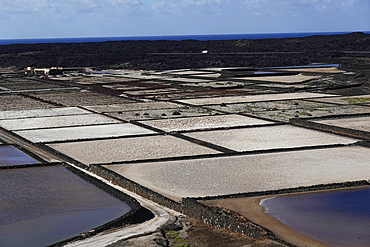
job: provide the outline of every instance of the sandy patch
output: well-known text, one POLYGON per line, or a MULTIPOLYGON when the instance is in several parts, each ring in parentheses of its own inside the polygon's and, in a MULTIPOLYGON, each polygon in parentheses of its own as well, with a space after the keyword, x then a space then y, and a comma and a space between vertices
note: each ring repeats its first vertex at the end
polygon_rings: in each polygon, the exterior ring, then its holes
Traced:
POLYGON ((259 197, 242 198, 232 199, 225 199, 210 201, 203 201, 202 203, 210 206, 214 206, 226 208, 234 211, 242 215, 254 223, 262 226, 270 230, 279 238, 287 242, 297 246, 312 247, 317 247, 328 246, 324 244, 309 238, 308 237, 298 233, 275 219, 263 213, 264 208, 259 205, 261 200, 273 197, 274 196, 263 196, 259 197))

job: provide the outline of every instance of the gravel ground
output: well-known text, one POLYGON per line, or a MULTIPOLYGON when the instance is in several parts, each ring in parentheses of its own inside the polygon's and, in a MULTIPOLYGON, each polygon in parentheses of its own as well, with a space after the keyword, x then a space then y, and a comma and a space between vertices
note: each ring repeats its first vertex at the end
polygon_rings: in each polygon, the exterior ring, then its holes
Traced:
POLYGON ((170 119, 164 120, 143 121, 144 124, 166 131, 197 130, 211 128, 218 128, 225 127, 223 128, 231 127, 253 125, 262 125, 272 123, 267 121, 257 119, 238 115, 218 115, 214 116, 208 116, 193 118, 170 119))
POLYGON ((58 104, 65 106, 77 106, 96 105, 117 104, 128 103, 132 103, 133 101, 123 98, 114 96, 106 95, 103 96, 102 94, 88 91, 84 90, 76 91, 71 90, 69 91, 53 91, 32 93, 28 93, 28 95, 32 96, 41 100, 49 101, 58 104))
POLYGON ((138 103, 120 104, 100 105, 96 106, 87 106, 84 108, 98 112, 116 112, 123 111, 121 112, 130 111, 136 111, 151 110, 166 109, 170 109, 182 107, 181 105, 169 102, 146 102, 142 103, 138 103))
POLYGON ((107 115, 120 119, 127 121, 134 120, 139 120, 160 119, 170 119, 174 118, 193 117, 208 115, 214 115, 219 113, 213 110, 210 110, 198 107, 178 107, 180 108, 152 110, 154 109, 144 110, 131 111, 113 112, 107 113, 107 115))
POLYGON ((0 95, 1 104, 0 105, 0 109, 1 111, 22 110, 31 110, 36 109, 51 108, 55 108, 56 106, 52 104, 36 100, 26 97, 19 95, 0 95))
POLYGON ((226 103, 224 104, 232 103, 253 102, 264 101, 279 100, 294 99, 313 98, 320 97, 324 97, 331 96, 326 94, 310 93, 284 93, 280 94, 262 94, 258 95, 240 96, 221 97, 209 98, 201 98, 181 100, 177 100, 180 102, 197 105, 202 105, 219 104, 226 103))

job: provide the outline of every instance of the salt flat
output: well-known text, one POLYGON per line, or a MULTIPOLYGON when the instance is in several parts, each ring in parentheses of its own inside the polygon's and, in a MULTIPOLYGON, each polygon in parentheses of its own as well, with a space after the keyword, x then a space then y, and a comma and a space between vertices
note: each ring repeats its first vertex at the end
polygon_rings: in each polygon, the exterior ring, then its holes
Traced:
POLYGON ((71 126, 95 125, 99 124, 103 124, 120 123, 120 121, 101 115, 95 114, 86 114, 84 115, 76 115, 62 116, 35 118, 12 119, 8 120, 0 120, 0 126, 6 129, 11 130, 39 129, 44 128, 62 127, 71 126))
POLYGON ((208 74, 210 73, 207 73, 203 74, 197 74, 192 76, 197 77, 212 78, 217 78, 221 76, 221 75, 220 73, 216 73, 208 74))
POLYGON ((342 144, 348 144, 357 142, 356 139, 349 138, 303 128, 287 125, 282 125, 278 126, 272 126, 238 129, 220 130, 185 133, 184 135, 200 140, 228 148, 237 151, 245 151, 264 150, 282 148, 287 148, 302 147, 323 145, 342 144))
POLYGON ((73 115, 90 114, 90 112, 76 107, 65 107, 61 108, 50 108, 46 109, 24 110, 18 110, 4 111, 0 111, 0 119, 11 119, 20 118, 39 117, 60 116, 73 115))
POLYGON ((336 148, 300 151, 268 154, 248 155, 229 157, 176 161, 134 164, 128 164, 106 165, 105 167, 125 177, 177 201, 184 197, 197 197, 221 195, 239 193, 281 189, 332 183, 361 180, 367 180, 370 169, 368 162, 370 155, 367 148, 357 147, 336 148))
POLYGON ((208 128, 233 127, 237 126, 258 125, 270 124, 274 122, 272 122, 261 120, 254 118, 234 114, 230 115, 219 115, 199 117, 186 118, 168 119, 162 120, 142 121, 143 124, 166 131, 175 131, 192 130, 196 130, 208 128))
POLYGON ((346 128, 363 131, 370 132, 370 117, 358 117, 354 118, 346 118, 326 120, 316 120, 312 122, 314 122, 319 123, 336 126, 346 128))
POLYGON ((167 77, 165 78, 161 78, 161 80, 177 82, 182 82, 199 83, 208 82, 209 80, 188 78, 176 78, 178 77, 174 78, 167 77))
POLYGON ((205 154, 215 154, 220 152, 184 140, 170 136, 147 136, 145 137, 141 137, 93 141, 75 142, 71 143, 49 144, 48 146, 85 164, 100 163, 107 163, 124 161, 128 161, 148 159, 157 159, 169 157, 189 156, 205 154))
POLYGON ((309 76, 298 74, 300 75, 281 76, 267 76, 261 77, 263 76, 253 77, 242 77, 237 79, 239 79, 243 80, 262 81, 274 82, 287 83, 299 83, 309 81, 318 78, 318 76, 309 76))
POLYGON ((297 99, 312 98, 336 96, 334 95, 304 92, 302 93, 292 93, 270 94, 262 94, 254 95, 236 96, 220 97, 206 98, 199 98, 180 100, 176 100, 179 102, 196 105, 205 105, 226 103, 235 103, 250 102, 267 101, 278 100, 297 99))
POLYGON ((167 74, 180 75, 187 75, 202 74, 210 74, 211 72, 202 71, 190 70, 188 70, 186 71, 173 72, 167 74))
POLYGON ((335 74, 340 73, 344 73, 347 71, 340 70, 336 67, 329 67, 325 68, 304 68, 286 69, 279 69, 277 70, 284 71, 301 72, 321 73, 335 74))
POLYGON ((129 123, 125 123, 121 124, 112 124, 89 126, 67 127, 60 128, 46 129, 22 130, 13 132, 33 142, 45 142, 64 141, 68 140, 91 139, 99 138, 118 137, 132 135, 138 135, 155 134, 155 132, 139 127, 129 123))
POLYGON ((186 86, 196 87, 205 88, 232 88, 243 85, 239 82, 223 81, 209 81, 211 82, 201 83, 191 83, 181 84, 179 85, 186 86))

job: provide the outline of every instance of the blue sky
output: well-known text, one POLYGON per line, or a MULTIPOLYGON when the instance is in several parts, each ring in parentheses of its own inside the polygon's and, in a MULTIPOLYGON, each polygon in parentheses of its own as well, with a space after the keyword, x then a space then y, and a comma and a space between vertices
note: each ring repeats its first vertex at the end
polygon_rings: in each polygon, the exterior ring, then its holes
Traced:
POLYGON ((220 34, 311 32, 370 31, 370 0, 303 0, 299 1, 287 0, 0 0, 0 39, 31 38, 86 37, 156 36, 165 35, 220 34))

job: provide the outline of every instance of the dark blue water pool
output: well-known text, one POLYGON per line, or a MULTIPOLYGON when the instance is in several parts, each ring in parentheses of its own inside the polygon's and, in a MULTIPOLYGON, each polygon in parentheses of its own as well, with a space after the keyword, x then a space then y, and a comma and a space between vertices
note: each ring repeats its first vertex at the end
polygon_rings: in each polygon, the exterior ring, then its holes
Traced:
POLYGON ((266 209, 265 213, 276 218, 283 223, 287 225, 292 229, 302 234, 319 241, 334 246, 370 246, 370 187, 364 188, 352 189, 315 193, 310 193, 277 197, 272 199, 265 200, 260 204, 266 209))
POLYGON ((119 200, 89 183, 60 166, 53 166, 49 167, 24 168, 20 169, 0 170, 0 246, 3 247, 15 246, 19 247, 24 246, 45 246, 75 236, 111 221, 127 213, 131 210, 127 204, 119 200))
POLYGON ((31 164, 35 164, 39 163, 39 162, 12 146, 0 146, 0 166, 11 166, 16 165, 31 164))

